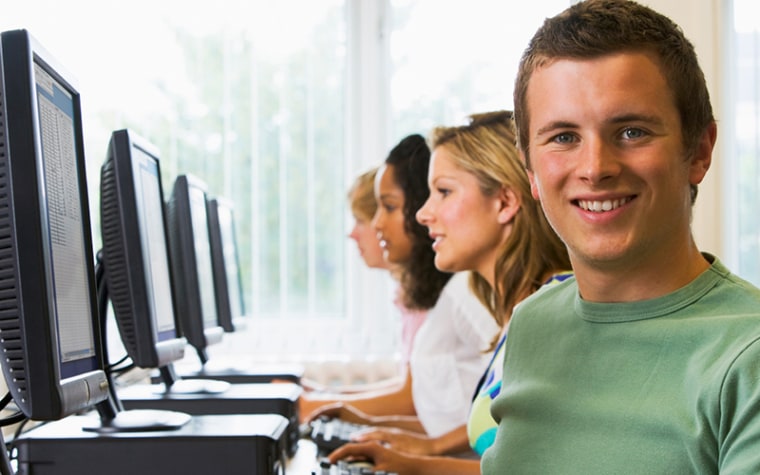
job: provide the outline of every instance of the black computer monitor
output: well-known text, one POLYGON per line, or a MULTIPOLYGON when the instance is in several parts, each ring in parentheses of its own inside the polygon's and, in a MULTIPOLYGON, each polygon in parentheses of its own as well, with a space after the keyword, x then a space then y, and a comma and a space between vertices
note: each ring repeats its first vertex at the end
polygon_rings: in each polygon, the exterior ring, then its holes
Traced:
POLYGON ((80 95, 69 74, 24 30, 2 32, 0 37, 2 72, 0 80, 0 277, 0 340, 2 369, 11 395, 24 415, 34 420, 55 420, 88 408, 107 399, 109 393, 101 346, 85 170, 80 95))
POLYGON ((164 204, 159 163, 159 153, 155 146, 132 131, 124 129, 112 132, 104 164, 101 169, 100 193, 101 233, 103 242, 102 261, 106 286, 121 338, 128 355, 136 366, 143 368, 160 368, 183 358, 187 342, 179 333, 176 322, 165 226, 164 204))
MULTIPOLYGON (((158 368, 167 391, 186 393, 224 392, 229 385, 223 382, 202 380, 184 381, 175 374, 171 363, 184 358, 187 341, 180 333, 177 315, 166 226, 164 199, 157 148, 133 131, 124 129, 112 132, 104 164, 101 169, 101 230, 103 246, 96 272, 99 283, 99 303, 102 319, 106 313, 108 300, 112 305, 122 342, 133 364, 142 368, 158 368)), ((107 339, 104 338, 105 354, 108 354, 107 339)))
POLYGON ((207 206, 214 281, 216 294, 217 308, 219 322, 226 332, 232 332, 240 330, 246 326, 245 307, 235 224, 234 217, 233 202, 223 197, 214 197, 209 199, 207 206))
POLYGON ((176 178, 167 205, 167 219, 169 234, 170 253, 173 271, 173 280, 181 331, 187 340, 196 350, 203 365, 208 359, 206 351, 210 345, 221 343, 224 331, 219 323, 213 277, 213 271, 207 213, 206 185, 201 179, 184 173, 176 178))
POLYGON ((28 418, 38 420, 54 420, 96 406, 101 417, 90 429, 95 431, 142 430, 180 427, 189 420, 189 415, 168 411, 120 411, 110 384, 98 302, 85 171, 80 95, 69 74, 23 29, 1 33, 2 87, 0 97, 2 103, 0 163, 0 243, 0 345, 5 356, 1 361, 7 384, 16 403, 28 418))

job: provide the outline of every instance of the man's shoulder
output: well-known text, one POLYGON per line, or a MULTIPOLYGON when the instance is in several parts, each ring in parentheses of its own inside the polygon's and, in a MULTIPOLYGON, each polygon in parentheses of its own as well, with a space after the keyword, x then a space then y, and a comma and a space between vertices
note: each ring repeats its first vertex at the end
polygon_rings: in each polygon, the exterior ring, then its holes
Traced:
POLYGON ((578 294, 577 283, 573 275, 567 275, 560 279, 554 280, 544 285, 531 295, 515 306, 513 318, 523 314, 555 315, 558 313, 566 311, 572 311, 577 294, 578 294))
POLYGON ((566 273, 556 274, 523 302, 524 304, 539 305, 547 305, 558 299, 574 299, 578 291, 577 282, 574 276, 570 271, 566 273))
POLYGON ((730 308, 732 313, 742 312, 760 314, 760 288, 750 282, 728 270, 720 261, 715 261, 709 270, 716 274, 716 284, 708 296, 717 299, 728 310, 730 308))

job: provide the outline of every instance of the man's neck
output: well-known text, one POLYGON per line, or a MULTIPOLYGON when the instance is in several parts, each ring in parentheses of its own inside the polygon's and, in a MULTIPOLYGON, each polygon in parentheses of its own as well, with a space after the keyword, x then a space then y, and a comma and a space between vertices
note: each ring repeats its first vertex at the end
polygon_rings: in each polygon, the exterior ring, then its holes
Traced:
POLYGON ((665 255, 652 255, 642 259, 632 259, 628 262, 613 262, 595 263, 571 258, 581 297, 585 300, 595 302, 631 302, 651 299, 663 296, 681 288, 691 282, 711 265, 700 252, 693 241, 683 251, 665 255))

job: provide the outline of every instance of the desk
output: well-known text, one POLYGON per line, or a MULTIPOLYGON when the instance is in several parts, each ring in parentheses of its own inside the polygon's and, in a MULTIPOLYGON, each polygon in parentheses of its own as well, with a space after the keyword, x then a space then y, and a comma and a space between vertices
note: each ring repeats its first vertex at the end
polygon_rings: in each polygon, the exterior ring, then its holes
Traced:
POLYGON ((304 439, 299 439, 296 452, 292 458, 288 459, 285 465, 287 475, 311 475, 313 470, 317 468, 319 463, 319 459, 317 453, 317 447, 312 441, 304 439))
MULTIPOLYGON (((191 361, 183 360, 172 364, 177 376, 183 379, 216 379, 236 384, 241 383, 264 383, 278 380, 291 382, 299 384, 304 372, 304 366, 298 364, 254 362, 245 358, 219 357, 210 358, 206 365, 201 365, 199 361, 191 361)), ((150 379, 154 383, 163 382, 157 374, 150 379)))

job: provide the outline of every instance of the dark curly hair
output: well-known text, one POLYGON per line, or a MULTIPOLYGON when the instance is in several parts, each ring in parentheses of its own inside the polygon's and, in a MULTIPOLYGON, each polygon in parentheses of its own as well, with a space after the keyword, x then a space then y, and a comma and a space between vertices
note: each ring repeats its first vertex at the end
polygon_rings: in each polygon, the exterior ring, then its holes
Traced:
POLYGON ((429 236, 427 228, 418 223, 416 219, 417 210, 422 207, 429 195, 427 179, 431 153, 424 137, 418 134, 412 134, 401 140, 390 152, 385 161, 386 165, 392 166, 393 178, 404 194, 404 224, 406 233, 412 242, 411 258, 403 264, 400 281, 403 292, 403 302, 409 309, 429 309, 435 305, 443 288, 453 274, 439 271, 434 264, 435 253, 432 248, 433 241, 429 236))

